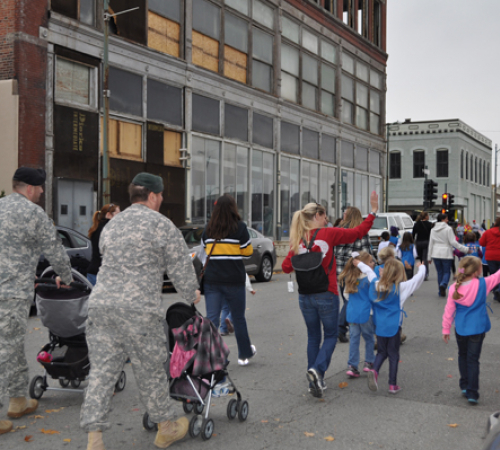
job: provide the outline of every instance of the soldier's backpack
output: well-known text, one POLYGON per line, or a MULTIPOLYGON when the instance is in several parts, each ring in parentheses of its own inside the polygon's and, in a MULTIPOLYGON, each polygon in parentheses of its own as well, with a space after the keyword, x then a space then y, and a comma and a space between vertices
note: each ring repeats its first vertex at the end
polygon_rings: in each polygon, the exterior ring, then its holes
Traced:
POLYGON ((333 250, 331 260, 329 266, 328 273, 326 273, 322 266, 323 256, 322 252, 311 252, 316 236, 320 229, 316 229, 308 245, 304 239, 303 240, 306 251, 305 253, 294 255, 291 259, 292 266, 295 271, 299 294, 310 294, 327 292, 329 285, 329 274, 333 265, 333 250))

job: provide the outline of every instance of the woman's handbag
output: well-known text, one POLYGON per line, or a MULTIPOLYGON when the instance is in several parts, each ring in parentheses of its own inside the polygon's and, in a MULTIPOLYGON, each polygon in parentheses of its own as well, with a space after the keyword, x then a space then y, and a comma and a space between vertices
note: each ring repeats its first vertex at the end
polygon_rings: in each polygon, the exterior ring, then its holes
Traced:
POLYGON ((204 276, 206 268, 216 244, 216 241, 214 241, 210 252, 205 261, 205 263, 200 273, 199 285, 199 289, 201 294, 204 295, 204 276))

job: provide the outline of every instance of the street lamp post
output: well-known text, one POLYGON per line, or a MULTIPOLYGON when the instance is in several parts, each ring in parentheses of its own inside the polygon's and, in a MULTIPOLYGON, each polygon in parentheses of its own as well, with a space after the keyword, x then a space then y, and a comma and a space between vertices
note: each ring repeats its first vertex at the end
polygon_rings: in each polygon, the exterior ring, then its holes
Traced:
POLYGON ((386 125, 386 141, 387 145, 386 158, 386 177, 385 196, 385 212, 388 212, 388 202, 389 182, 389 163, 390 151, 389 147, 390 137, 389 130, 390 132, 390 126, 399 124, 400 122, 398 121, 394 121, 396 122, 384 124, 386 125))

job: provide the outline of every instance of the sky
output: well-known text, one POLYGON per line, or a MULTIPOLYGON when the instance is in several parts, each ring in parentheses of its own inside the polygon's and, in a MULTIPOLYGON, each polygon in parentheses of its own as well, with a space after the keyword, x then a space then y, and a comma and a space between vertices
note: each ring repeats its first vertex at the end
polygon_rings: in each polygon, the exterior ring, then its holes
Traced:
MULTIPOLYGON (((500 0, 387 0, 387 52, 389 56, 387 70, 387 124, 410 118, 415 121, 459 118, 476 130, 492 140, 492 147, 500 146, 500 0)), ((500 154, 499 150, 498 177, 500 181, 500 154)))

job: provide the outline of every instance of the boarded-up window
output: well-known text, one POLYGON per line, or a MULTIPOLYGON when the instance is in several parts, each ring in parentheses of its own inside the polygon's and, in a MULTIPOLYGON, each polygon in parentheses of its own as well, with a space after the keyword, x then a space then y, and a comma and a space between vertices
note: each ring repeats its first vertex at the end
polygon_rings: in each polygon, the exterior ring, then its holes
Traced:
POLYGON ((164 131, 164 164, 172 166, 182 166, 180 159, 179 161, 180 156, 181 140, 181 133, 174 132, 170 131, 164 131))
POLYGON ((246 83, 247 79, 247 70, 248 32, 248 26, 247 22, 228 13, 225 17, 225 44, 224 51, 224 76, 234 79, 241 82, 246 83))
POLYGON ((247 54, 241 52, 226 45, 224 48, 224 76, 246 84, 247 78, 247 54))
MULTIPOLYGON (((110 157, 127 159, 139 161, 143 161, 142 152, 142 125, 110 119, 109 122, 109 130, 108 151, 110 157)), ((102 133, 101 135, 101 150, 102 148, 102 133)), ((102 117, 101 119, 101 128, 102 126, 102 117)))
POLYGON ((55 96, 56 100, 66 101, 85 105, 90 105, 90 76, 91 68, 87 66, 71 61, 57 57, 56 62, 55 96))
POLYGON ((180 24, 159 15, 150 11, 148 13, 148 46, 151 48, 176 57, 180 57, 180 24))
POLYGON ((219 52, 219 42, 216 40, 193 30, 192 36, 193 40, 193 48, 192 52, 193 64, 197 65, 212 71, 218 72, 219 52))

